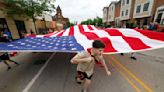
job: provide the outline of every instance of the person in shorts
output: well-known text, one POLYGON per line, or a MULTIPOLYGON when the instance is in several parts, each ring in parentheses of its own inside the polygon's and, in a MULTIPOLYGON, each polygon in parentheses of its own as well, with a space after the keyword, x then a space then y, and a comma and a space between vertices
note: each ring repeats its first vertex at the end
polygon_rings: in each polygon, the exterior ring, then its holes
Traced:
POLYGON ((4 53, 0 52, 0 62, 4 62, 5 66, 6 64, 8 68, 6 69, 9 70, 11 69, 11 67, 8 62, 8 61, 11 62, 16 63, 14 64, 19 65, 19 63, 15 61, 11 60, 9 54, 6 52, 2 52, 4 53))
POLYGON ((92 44, 92 48, 90 49, 86 49, 88 50, 77 54, 71 59, 71 63, 73 64, 77 64, 77 74, 76 79, 77 83, 82 83, 82 81, 84 85, 83 86, 82 92, 87 92, 89 85, 90 87, 92 77, 93 75, 94 67, 95 63, 101 63, 105 70, 107 74, 107 75, 111 75, 111 72, 109 71, 107 66, 103 57, 103 51, 105 47, 105 45, 102 41, 98 40, 94 40, 92 44))

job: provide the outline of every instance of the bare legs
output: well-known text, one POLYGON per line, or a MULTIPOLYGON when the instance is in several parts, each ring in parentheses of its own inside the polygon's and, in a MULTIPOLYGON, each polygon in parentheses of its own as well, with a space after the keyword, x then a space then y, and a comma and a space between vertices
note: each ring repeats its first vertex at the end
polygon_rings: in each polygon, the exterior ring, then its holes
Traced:
POLYGON ((6 64, 8 68, 6 69, 9 70, 11 69, 11 66, 9 65, 7 61, 9 61, 15 63, 17 65, 18 65, 20 64, 15 61, 11 60, 3 60, 4 64, 6 64))
POLYGON ((85 79, 84 84, 82 91, 83 92, 87 92, 88 89, 91 83, 91 80, 89 79, 85 79))

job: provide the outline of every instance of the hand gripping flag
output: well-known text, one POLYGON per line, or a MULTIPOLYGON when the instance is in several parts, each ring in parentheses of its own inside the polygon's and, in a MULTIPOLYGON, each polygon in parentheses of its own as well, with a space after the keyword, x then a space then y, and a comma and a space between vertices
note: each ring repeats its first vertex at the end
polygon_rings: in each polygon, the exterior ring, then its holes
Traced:
POLYGON ((37 35, 34 37, 29 37, 15 41, 7 43, 1 43, 0 46, 0 51, 8 51, 10 52, 15 51, 19 52, 23 51, 38 52, 76 52, 86 50, 92 47, 92 42, 95 40, 100 40, 104 42, 106 46, 104 53, 110 53, 108 54, 117 53, 125 53, 132 52, 149 50, 153 49, 162 48, 164 47, 164 33, 160 32, 156 32, 147 30, 131 29, 123 28, 115 28, 99 29, 91 25, 76 25, 64 30, 58 32, 56 31, 52 33, 44 35, 37 35))

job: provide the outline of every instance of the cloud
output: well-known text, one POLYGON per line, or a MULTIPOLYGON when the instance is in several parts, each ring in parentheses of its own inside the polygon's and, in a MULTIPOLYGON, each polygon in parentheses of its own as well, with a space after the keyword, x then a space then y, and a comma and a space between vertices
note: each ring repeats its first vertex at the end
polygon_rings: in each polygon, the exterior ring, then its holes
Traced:
POLYGON ((96 16, 102 17, 102 13, 103 13, 102 9, 110 4, 111 0, 56 0, 56 4, 54 5, 58 6, 59 5, 61 7, 62 11, 64 17, 68 17, 72 23, 73 22, 78 21, 80 24, 80 22, 89 18, 93 18, 98 17, 96 16))

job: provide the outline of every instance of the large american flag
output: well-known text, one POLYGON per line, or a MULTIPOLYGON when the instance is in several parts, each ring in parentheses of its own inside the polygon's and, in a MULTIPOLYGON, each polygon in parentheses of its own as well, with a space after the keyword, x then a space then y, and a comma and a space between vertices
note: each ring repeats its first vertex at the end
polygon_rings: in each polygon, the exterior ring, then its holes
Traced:
POLYGON ((1 52, 5 51, 10 52, 14 51, 21 52, 27 51, 34 52, 77 52, 85 50, 92 47, 92 42, 95 40, 100 40, 104 42, 106 46, 104 53, 110 53, 108 54, 117 53, 124 53, 140 51, 155 49, 164 47, 164 33, 151 31, 147 30, 132 29, 124 28, 114 28, 100 29, 95 27, 91 25, 77 25, 69 28, 65 30, 44 35, 37 35, 34 37, 29 37, 15 41, 7 43, 1 43, 0 46, 0 50, 1 52))

